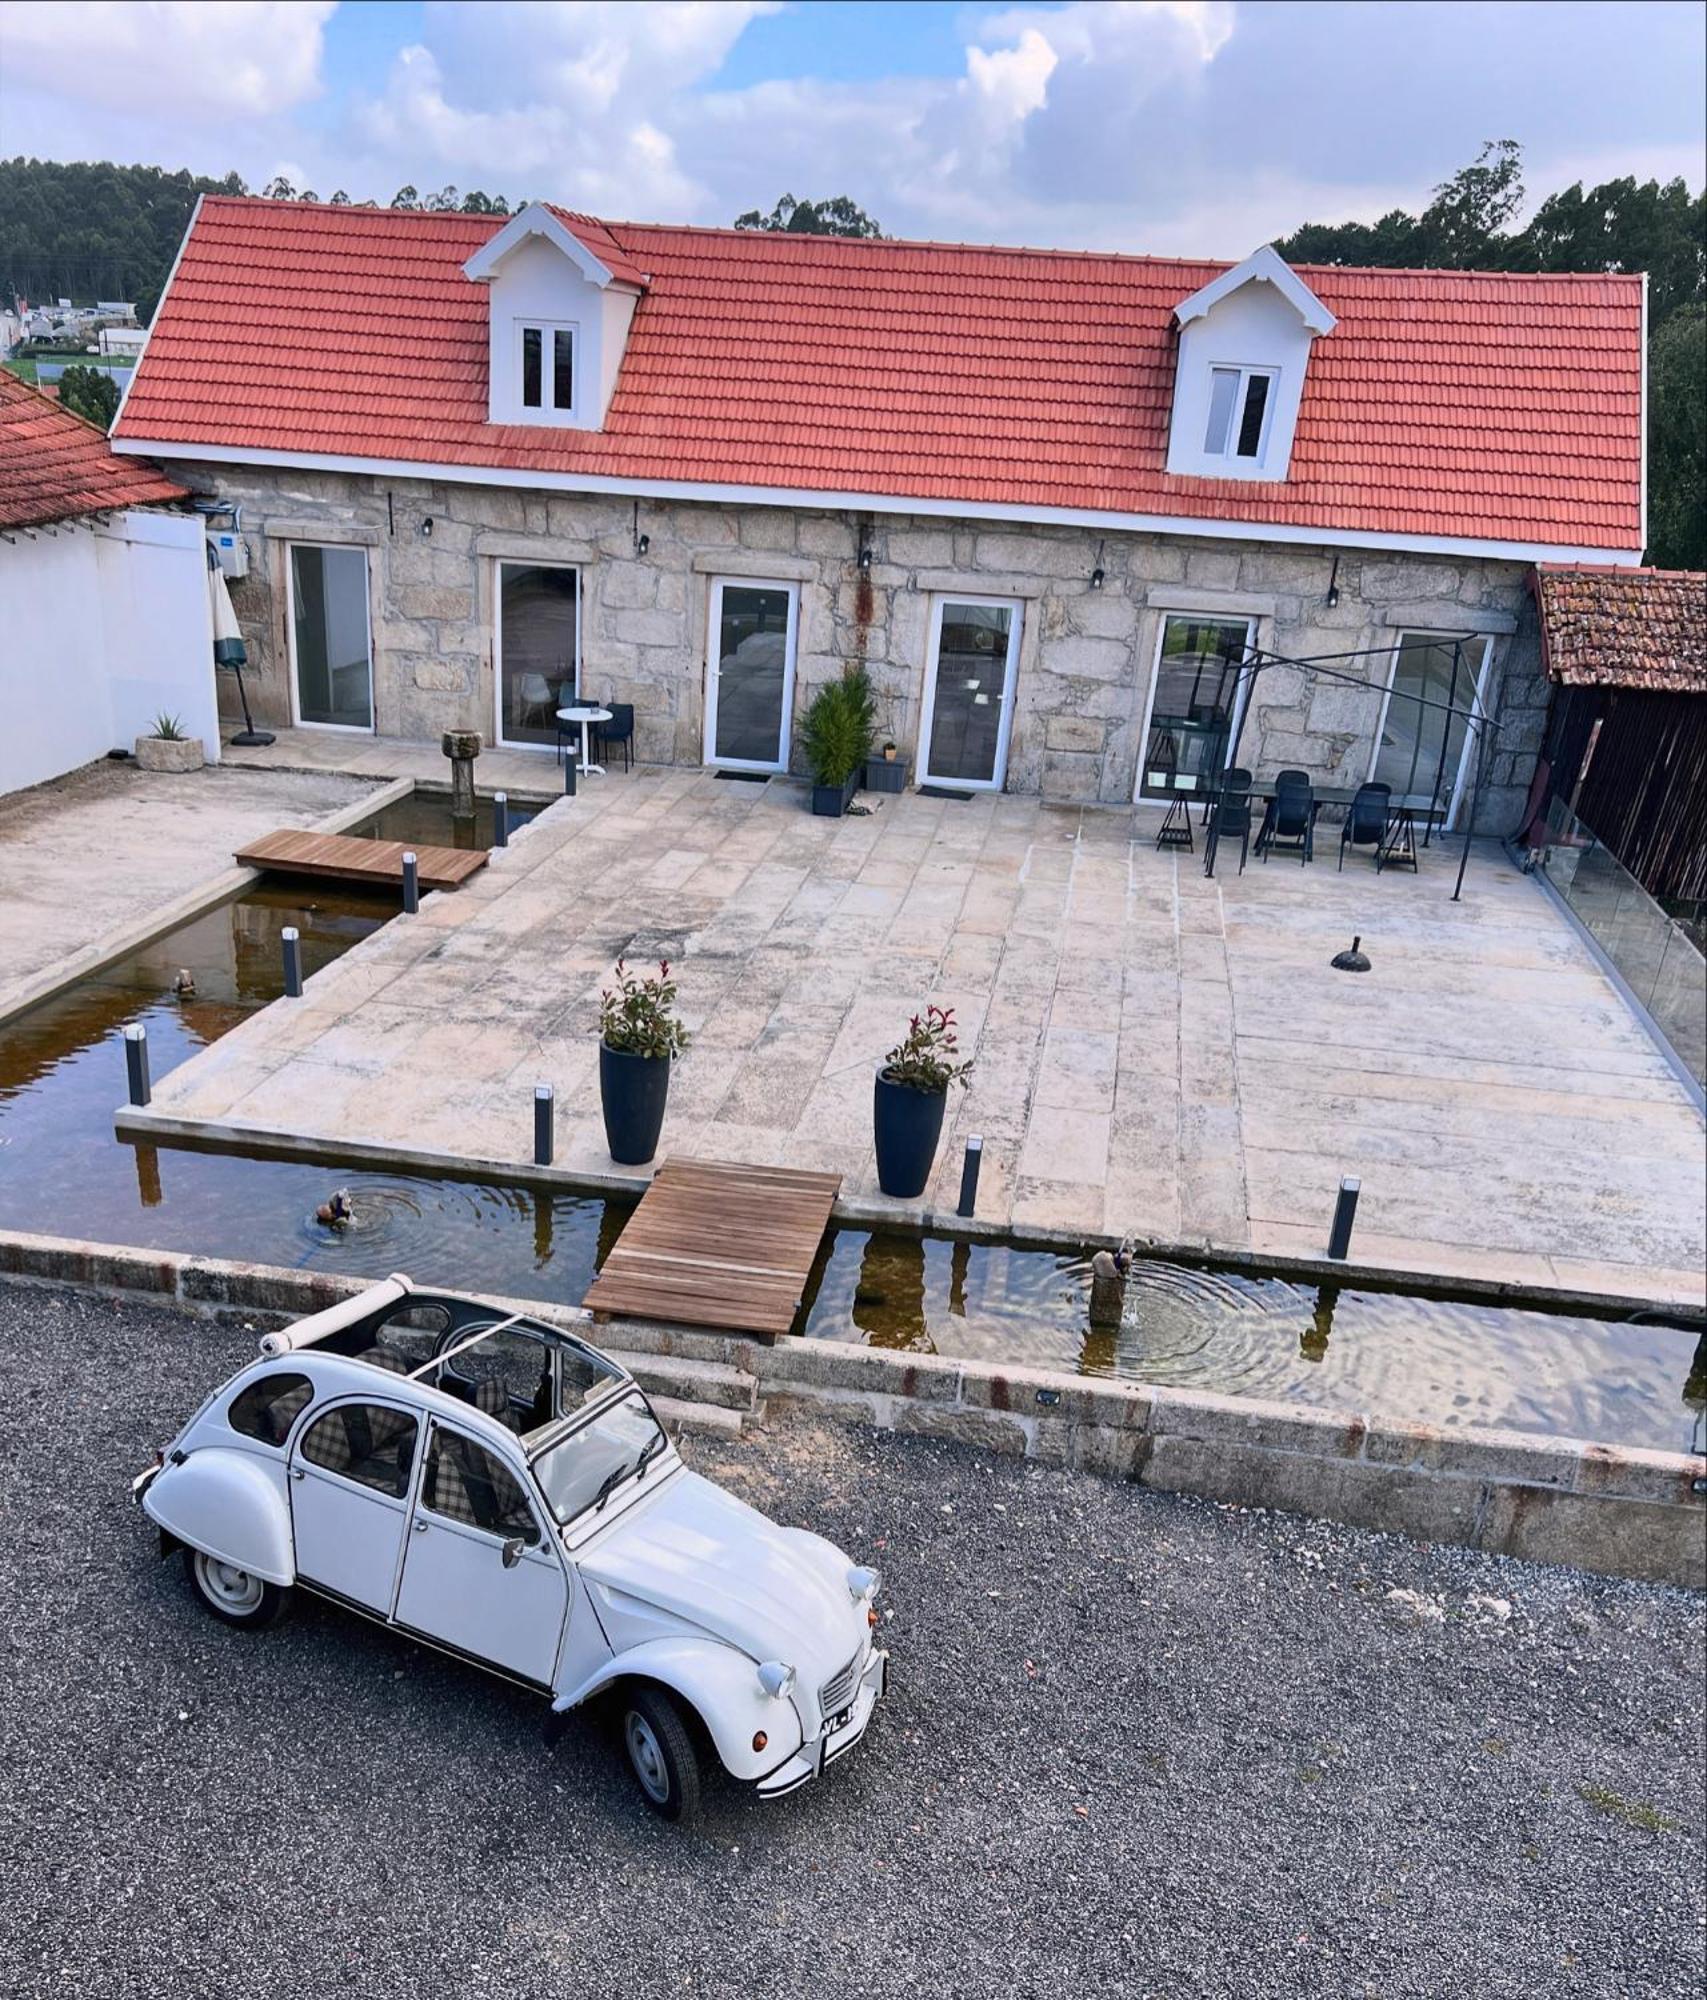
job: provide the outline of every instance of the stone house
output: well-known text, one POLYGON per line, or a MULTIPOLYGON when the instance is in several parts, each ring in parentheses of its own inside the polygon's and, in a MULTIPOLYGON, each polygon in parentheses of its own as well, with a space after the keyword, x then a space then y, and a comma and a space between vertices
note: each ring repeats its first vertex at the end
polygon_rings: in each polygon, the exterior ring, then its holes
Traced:
MULTIPOLYGON (((815 687, 857 659, 869 666, 889 736, 920 782, 1116 804, 1177 796, 1233 758, 1263 774, 1290 764, 1341 787, 1375 776, 1461 804, 1471 770, 1471 702, 1497 714, 1503 657, 1535 562, 1637 563, 1643 543, 1643 279, 1292 269, 1266 248, 1239 265, 610 224, 536 204, 509 220, 203 198, 115 428, 116 447, 162 460, 199 494, 233 510, 250 560, 233 594, 250 648, 253 705, 269 723, 427 738, 450 726, 552 750, 556 708, 575 698, 632 704, 640 759, 763 771, 801 768, 797 722, 815 687)), ((1535 747, 1521 728, 1502 744, 1502 809, 1521 795, 1535 747)))

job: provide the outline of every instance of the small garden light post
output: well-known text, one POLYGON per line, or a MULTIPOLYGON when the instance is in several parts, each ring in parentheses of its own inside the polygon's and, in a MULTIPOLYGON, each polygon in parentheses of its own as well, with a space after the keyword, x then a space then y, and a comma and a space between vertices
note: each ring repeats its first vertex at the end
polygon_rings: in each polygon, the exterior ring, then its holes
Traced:
POLYGON ((303 988, 300 935, 296 926, 285 926, 281 932, 284 989, 285 997, 298 998, 302 996, 303 988))
POLYGON ((147 1106, 151 1100, 146 1026, 136 1023, 126 1026, 124 1033, 129 1103, 134 1106, 147 1106))

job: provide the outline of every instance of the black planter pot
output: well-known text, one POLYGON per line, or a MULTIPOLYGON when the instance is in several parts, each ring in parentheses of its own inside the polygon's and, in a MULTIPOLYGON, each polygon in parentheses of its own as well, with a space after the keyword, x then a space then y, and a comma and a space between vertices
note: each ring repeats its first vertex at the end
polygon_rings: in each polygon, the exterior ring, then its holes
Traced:
POLYGON ((814 783, 811 794, 811 810, 814 815, 838 817, 845 814, 858 788, 858 775, 856 771, 840 786, 814 783))
POLYGON ((893 1082, 880 1070, 874 1084, 874 1132, 879 1181, 882 1193, 893 1198, 914 1199, 923 1193, 930 1177, 945 1115, 946 1092, 924 1092, 893 1082))
POLYGON ((603 1117, 610 1156, 619 1164, 645 1164, 656 1156, 666 1104, 671 1064, 669 1057, 649 1057, 615 1050, 601 1042, 599 1050, 600 1087, 603 1117))
POLYGON ((893 760, 875 757, 867 760, 864 769, 864 790, 873 793, 900 793, 905 789, 907 765, 898 758, 893 760))

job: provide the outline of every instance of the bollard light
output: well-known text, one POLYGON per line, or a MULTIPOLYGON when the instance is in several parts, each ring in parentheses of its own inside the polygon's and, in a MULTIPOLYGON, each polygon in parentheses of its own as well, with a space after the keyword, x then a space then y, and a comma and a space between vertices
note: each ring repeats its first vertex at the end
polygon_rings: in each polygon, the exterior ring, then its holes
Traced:
POLYGON ((538 1084, 534 1094, 534 1165, 549 1166, 553 1163, 554 1143, 554 1090, 549 1084, 538 1084))
POLYGON ((509 836, 509 822, 507 792, 497 790, 493 796, 493 845, 498 848, 507 847, 509 836))
POLYGON ((1344 1260, 1348 1253, 1360 1192, 1360 1180, 1354 1177, 1344 1177, 1340 1182, 1332 1224, 1327 1254, 1331 1260, 1344 1260))
POLYGON ((126 1026, 124 1032, 129 1104, 135 1106, 147 1106, 151 1100, 146 1027, 139 1023, 126 1026))
POLYGON ((284 991, 286 997, 297 998, 302 997, 303 987, 300 940, 298 928, 287 926, 281 930, 283 965, 284 991))
POLYGON ((575 797, 577 790, 577 769, 572 745, 566 749, 564 761, 564 797, 575 797))
POLYGON ((403 909, 404 913, 417 914, 419 907, 418 865, 415 851, 405 851, 401 858, 403 909))
POLYGON ((974 1214, 984 1140, 978 1135, 972 1135, 966 1143, 957 1209, 957 1214, 962 1217, 970 1217, 974 1214))

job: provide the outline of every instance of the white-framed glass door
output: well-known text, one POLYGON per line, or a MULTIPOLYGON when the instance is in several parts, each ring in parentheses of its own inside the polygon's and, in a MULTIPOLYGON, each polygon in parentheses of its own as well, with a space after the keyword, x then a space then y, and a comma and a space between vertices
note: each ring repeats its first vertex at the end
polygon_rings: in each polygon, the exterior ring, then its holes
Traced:
POLYGON ((580 622, 580 572, 574 566, 501 560, 495 563, 493 650, 497 741, 501 746, 555 749, 557 739, 556 711, 579 699, 580 622))
POLYGON ((1402 632, 1395 647, 1371 761, 1369 781, 1388 785, 1394 796, 1433 799, 1446 809, 1445 827, 1455 824, 1472 750, 1471 712, 1481 713, 1492 643, 1489 637, 1402 632))
POLYGON ((713 578, 709 602, 703 750, 705 764, 737 770, 780 773, 788 768, 797 640, 799 586, 794 583, 755 579, 713 578))
POLYGON ((1134 799, 1162 801, 1207 790, 1231 760, 1230 751, 1238 735, 1250 677, 1241 666, 1255 639, 1255 620, 1186 612, 1169 614, 1162 620, 1140 742, 1140 755, 1134 799))
POLYGON ((918 755, 919 782, 966 790, 1000 790, 1005 780, 1015 679, 1024 608, 1018 600, 945 596, 932 600, 918 755))
POLYGON ((299 726, 372 733, 374 728, 371 631, 367 549, 360 547, 292 543, 287 550, 290 614, 288 623, 293 719, 299 726))

